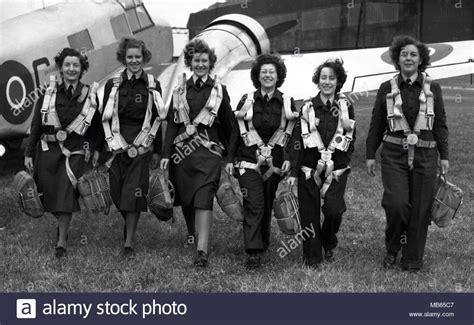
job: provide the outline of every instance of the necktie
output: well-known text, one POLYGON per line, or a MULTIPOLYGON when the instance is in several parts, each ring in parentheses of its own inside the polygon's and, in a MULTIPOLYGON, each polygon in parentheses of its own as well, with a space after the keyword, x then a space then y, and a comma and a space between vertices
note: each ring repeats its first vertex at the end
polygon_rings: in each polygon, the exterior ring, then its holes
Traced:
POLYGON ((68 88, 68 94, 71 99, 73 95, 73 87, 71 84, 68 88))
POLYGON ((269 99, 269 98, 268 94, 265 94, 264 97, 264 102, 267 103, 268 103, 269 99))
POLYGON ((136 76, 134 75, 133 75, 132 76, 130 79, 133 84, 136 80, 136 76))
POLYGON ((327 100, 326 105, 327 109, 330 110, 331 108, 331 104, 330 100, 327 100))
POLYGON ((412 82, 410 78, 409 77, 406 81, 407 85, 410 86, 412 85, 412 82))
POLYGON ((199 89, 201 88, 203 83, 201 78, 199 78, 195 81, 197 82, 195 83, 197 88, 199 89))

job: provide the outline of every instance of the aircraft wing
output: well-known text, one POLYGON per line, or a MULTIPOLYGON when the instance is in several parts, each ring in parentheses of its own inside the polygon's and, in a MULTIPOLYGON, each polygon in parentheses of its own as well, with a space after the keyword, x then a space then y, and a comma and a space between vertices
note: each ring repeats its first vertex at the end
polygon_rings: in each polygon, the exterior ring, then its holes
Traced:
MULTIPOLYGON (((376 48, 313 53, 282 55, 287 69, 287 77, 280 90, 290 95, 296 100, 303 100, 315 95, 317 88, 311 81, 314 72, 317 66, 330 58, 342 58, 348 77, 341 92, 348 93, 364 93, 368 91, 378 89, 381 83, 389 79, 397 72, 391 63, 387 47, 383 48, 376 48)), ((446 78, 474 73, 474 58, 473 54, 474 40, 457 42, 429 44, 431 59, 431 65, 426 72, 435 79, 446 78)), ((227 86, 231 99, 231 103, 234 109, 243 94, 254 90, 250 77, 251 59, 242 62, 226 75, 224 82, 227 86)))

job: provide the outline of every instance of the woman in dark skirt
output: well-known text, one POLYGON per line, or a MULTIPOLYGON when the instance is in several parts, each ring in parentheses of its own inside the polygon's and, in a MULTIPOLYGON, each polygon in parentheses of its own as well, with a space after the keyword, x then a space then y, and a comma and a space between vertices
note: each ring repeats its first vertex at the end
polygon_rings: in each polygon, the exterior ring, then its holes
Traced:
POLYGON ((45 210, 55 215, 58 221, 58 238, 55 254, 58 258, 66 255, 66 244, 72 213, 80 210, 78 202, 78 194, 75 188, 77 180, 82 175, 84 162, 89 160, 90 154, 93 149, 93 141, 100 125, 100 116, 97 109, 98 103, 96 92, 96 88, 85 85, 79 81, 89 66, 87 57, 73 49, 65 48, 55 58, 56 65, 60 72, 60 77, 57 81, 54 76, 47 91, 39 100, 39 104, 32 121, 31 132, 25 154, 25 166, 29 171, 34 170, 34 176, 39 192, 43 194, 42 199, 45 210), (87 113, 91 127, 81 123, 72 123, 79 121, 81 113, 87 113))
POLYGON ((338 242, 336 235, 340 227, 343 214, 346 210, 344 196, 351 156, 354 150, 355 134, 354 108, 347 100, 344 95, 339 93, 347 77, 341 60, 328 60, 317 68, 311 81, 319 87, 319 94, 304 103, 300 120, 295 131, 291 146, 292 166, 291 176, 287 181, 292 186, 298 176, 298 199, 302 229, 316 235, 305 238, 303 245, 303 262, 307 267, 317 268, 323 260, 323 249, 325 259, 330 262, 334 259, 334 251, 338 242), (321 226, 321 197, 323 200, 322 211, 325 216, 321 226))
POLYGON ((244 216, 243 226, 245 247, 247 254, 246 268, 258 268, 261 264, 260 254, 268 249, 270 242, 270 231, 272 207, 278 185, 290 168, 290 163, 285 154, 285 147, 290 137, 298 115, 292 98, 284 94, 277 89, 282 85, 286 77, 286 68, 283 62, 279 57, 272 55, 261 55, 256 59, 251 70, 251 78, 254 85, 257 90, 243 96, 237 107, 235 114, 237 119, 232 132, 226 168, 227 173, 234 174, 234 168, 243 194, 244 216))
POLYGON ((186 45, 184 50, 186 66, 190 68, 193 74, 187 81, 183 79, 173 93, 173 98, 168 114, 168 122, 161 164, 162 169, 170 168, 170 177, 176 189, 175 205, 181 205, 188 229, 189 243, 194 243, 195 234, 197 230, 197 252, 194 264, 199 267, 206 267, 208 263, 208 242, 212 216, 213 200, 219 184, 223 151, 229 140, 232 123, 232 112, 229 98, 226 88, 217 80, 212 79, 209 74, 212 70, 217 59, 214 52, 203 40, 194 40, 186 45))
POLYGON ((154 128, 160 120, 164 120, 166 115, 161 97, 161 90, 159 82, 143 70, 143 66, 151 60, 151 53, 142 40, 131 38, 124 38, 119 45, 117 52, 117 60, 124 65, 125 69, 118 77, 108 80, 105 86, 104 93, 102 121, 103 126, 97 140, 97 151, 94 156, 94 164, 98 158, 98 153, 107 142, 107 151, 112 152, 112 157, 105 163, 109 170, 109 176, 112 199, 125 221, 124 230, 124 241, 123 256, 128 257, 133 254, 133 243, 141 211, 147 211, 146 195, 149 185, 149 168, 155 169, 158 165, 161 148, 161 129, 154 128))
POLYGON ((389 50, 392 62, 400 73, 380 85, 374 106, 370 127, 366 143, 367 170, 370 176, 375 176, 375 153, 383 141, 381 170, 384 190, 382 204, 386 214, 386 224, 385 235, 386 253, 383 263, 383 268, 393 268, 400 250, 402 254, 401 261, 402 269, 417 272, 422 266, 433 197, 434 193, 439 152, 441 173, 446 174, 449 168, 448 153, 448 131, 443 101, 440 86, 436 83, 424 72, 430 61, 429 51, 426 45, 408 36, 399 36, 394 38, 389 50))

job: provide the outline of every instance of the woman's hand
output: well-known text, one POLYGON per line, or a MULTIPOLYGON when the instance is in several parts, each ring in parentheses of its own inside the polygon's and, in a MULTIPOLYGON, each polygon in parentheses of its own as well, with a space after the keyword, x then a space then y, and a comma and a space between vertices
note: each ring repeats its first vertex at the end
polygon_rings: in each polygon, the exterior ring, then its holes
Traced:
POLYGON ((366 160, 367 172, 368 174, 373 177, 375 176, 375 172, 376 160, 374 159, 368 159, 366 160))
POLYGON ((85 151, 85 155, 84 160, 87 164, 88 163, 90 159, 92 154, 90 153, 92 152, 86 149, 85 151))
POLYGON ((440 162, 441 174, 445 175, 445 173, 446 175, 449 169, 449 161, 447 160, 441 160, 440 162))
POLYGON ((233 163, 227 163, 225 166, 225 171, 228 173, 226 174, 233 175, 234 170, 234 166, 233 163))
POLYGON ((94 151, 94 152, 92 160, 92 164, 93 168, 96 168, 98 166, 99 156, 100 155, 99 151, 95 150, 97 151, 94 151))
POLYGON ((165 170, 168 168, 169 164, 169 159, 165 158, 162 158, 160 162, 160 169, 165 170))
POLYGON ((285 160, 282 165, 281 170, 284 173, 290 172, 289 171, 291 167, 291 165, 289 161, 287 160, 285 160))
POLYGON ((158 167, 160 163, 160 159, 159 154, 155 153, 153 153, 150 165, 150 168, 153 170, 157 168, 158 168, 158 167))
POLYGON ((24 165, 28 172, 31 174, 33 173, 33 168, 34 168, 33 164, 33 160, 32 157, 29 157, 25 156, 24 163, 24 165))
POLYGON ((294 186, 296 179, 296 177, 289 176, 291 177, 288 177, 286 181, 287 183, 290 187, 294 186))

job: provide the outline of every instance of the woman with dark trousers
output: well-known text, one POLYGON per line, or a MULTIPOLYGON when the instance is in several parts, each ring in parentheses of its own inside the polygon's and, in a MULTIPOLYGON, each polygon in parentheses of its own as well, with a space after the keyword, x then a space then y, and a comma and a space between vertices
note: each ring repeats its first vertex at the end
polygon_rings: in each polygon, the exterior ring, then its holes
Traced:
POLYGON ((302 229, 312 229, 315 233, 314 237, 305 238, 303 245, 303 260, 305 265, 316 269, 324 258, 329 262, 334 260, 334 251, 338 243, 337 236, 346 207, 344 196, 352 152, 354 151, 355 131, 354 109, 343 94, 339 93, 347 77, 341 60, 329 60, 317 67, 312 79, 319 89, 319 94, 304 103, 299 122, 295 130, 291 146, 292 168, 288 183, 292 186, 298 176, 298 199, 302 229), (323 199, 322 211, 324 215, 324 220, 321 227, 321 199, 323 199))
POLYGON ((212 217, 213 201, 219 184, 223 152, 228 143, 230 135, 232 119, 232 112, 229 98, 226 88, 217 80, 211 78, 210 74, 215 64, 217 58, 213 50, 203 41, 198 39, 187 44, 184 49, 185 65, 192 70, 192 75, 187 81, 184 77, 173 93, 173 97, 168 114, 168 123, 163 150, 163 158, 160 165, 162 169, 170 168, 170 178, 176 188, 175 205, 181 205, 188 230, 188 244, 195 244, 197 234, 196 257, 193 264, 198 267, 206 267, 208 263, 208 243, 212 217))
POLYGON ((141 212, 147 211, 146 195, 149 185, 149 168, 153 169, 158 167, 162 143, 161 136, 161 129, 157 129, 160 121, 165 119, 166 113, 160 94, 161 90, 159 82, 143 70, 143 66, 150 61, 152 55, 142 40, 131 38, 123 38, 117 50, 117 59, 125 68, 119 76, 108 80, 105 86, 103 103, 102 126, 97 143, 97 151, 94 156, 94 163, 96 163, 100 152, 106 143, 106 150, 112 153, 111 157, 106 163, 109 173, 111 195, 114 203, 124 219, 124 238, 123 257, 130 257, 134 254, 133 244, 138 223, 141 212))
POLYGON ((382 141, 382 180, 384 189, 382 204, 386 214, 386 226, 385 233, 386 255, 383 261, 383 268, 392 268, 396 262, 398 251, 402 251, 401 264, 403 270, 416 271, 420 270, 423 264, 423 258, 436 179, 438 156, 439 152, 441 173, 446 174, 449 168, 448 153, 448 132, 444 107, 440 86, 432 80, 424 71, 430 62, 429 51, 426 45, 409 36, 399 36, 394 38, 389 50, 392 62, 400 73, 396 75, 389 81, 382 83, 377 94, 366 144, 367 170, 370 176, 375 176, 375 154, 382 141))
POLYGON ((25 166, 29 171, 34 170, 34 176, 39 192, 43 193, 42 202, 45 210, 55 215, 58 221, 58 235, 55 256, 60 258, 65 256, 69 228, 72 217, 72 213, 80 211, 76 188, 77 180, 83 173, 84 162, 88 161, 92 151, 95 137, 100 126, 100 116, 98 112, 97 85, 90 87, 80 82, 81 78, 89 67, 88 58, 76 50, 69 48, 63 48, 54 59, 60 74, 60 78, 53 76, 46 92, 39 100, 31 125, 31 132, 25 154, 25 166), (84 123, 84 116, 89 124, 84 123))
POLYGON ((277 90, 283 83, 286 77, 286 68, 283 61, 279 57, 272 55, 261 55, 256 59, 251 70, 251 78, 256 90, 243 96, 237 107, 235 114, 236 118, 231 137, 229 153, 225 170, 230 174, 236 174, 243 194, 244 216, 243 227, 245 248, 247 253, 246 268, 258 268, 261 264, 261 253, 268 249, 270 242, 270 231, 272 207, 278 185, 290 168, 290 163, 285 154, 285 147, 290 137, 298 115, 292 98, 277 90))

